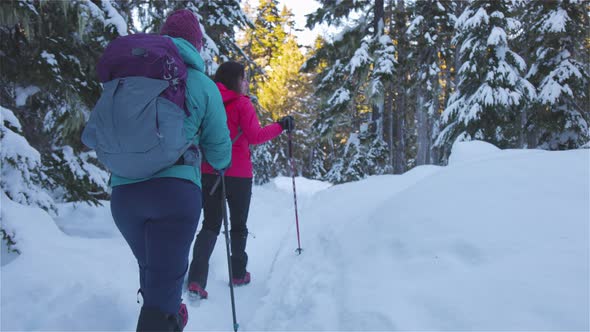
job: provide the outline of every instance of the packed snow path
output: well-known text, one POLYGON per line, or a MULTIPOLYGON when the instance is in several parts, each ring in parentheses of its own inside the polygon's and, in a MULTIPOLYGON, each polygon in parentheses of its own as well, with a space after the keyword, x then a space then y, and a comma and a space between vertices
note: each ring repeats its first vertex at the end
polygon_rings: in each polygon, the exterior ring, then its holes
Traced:
MULTIPOLYGON (((588 330, 590 259, 590 150, 556 152, 513 150, 502 151, 481 141, 456 145, 448 167, 422 166, 398 176, 377 176, 358 182, 335 186, 297 178, 303 253, 298 256, 290 178, 279 178, 266 185, 254 188, 249 221, 250 236, 248 246, 253 283, 236 289, 236 307, 241 331, 298 330, 588 330)), ((21 255, 8 263, 3 253, 1 330, 134 330, 139 307, 134 296, 138 286, 136 265, 130 251, 112 223, 108 209, 63 205, 60 217, 54 222, 41 210, 19 206, 2 197, 2 222, 16 230, 21 255)), ((186 330, 228 331, 232 329, 224 238, 220 236, 210 264, 209 298, 196 307, 189 307, 190 319, 186 330)))

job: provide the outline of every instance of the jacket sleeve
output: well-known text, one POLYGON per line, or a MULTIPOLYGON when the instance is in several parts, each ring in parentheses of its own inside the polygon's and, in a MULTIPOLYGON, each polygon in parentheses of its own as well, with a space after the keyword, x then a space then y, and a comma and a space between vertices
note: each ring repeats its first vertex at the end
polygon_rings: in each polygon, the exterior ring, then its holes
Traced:
POLYGON ((208 95, 207 108, 202 121, 201 126, 200 145, 206 161, 215 169, 219 170, 229 167, 231 160, 231 141, 228 127, 227 126, 227 119, 224 105, 219 91, 215 88, 210 90, 211 91, 208 95))
POLYGON ((256 111, 249 99, 245 99, 239 106, 241 108, 239 112, 240 116, 240 127, 249 144, 261 144, 271 140, 281 134, 282 130, 281 124, 273 123, 262 128, 256 115, 256 111))

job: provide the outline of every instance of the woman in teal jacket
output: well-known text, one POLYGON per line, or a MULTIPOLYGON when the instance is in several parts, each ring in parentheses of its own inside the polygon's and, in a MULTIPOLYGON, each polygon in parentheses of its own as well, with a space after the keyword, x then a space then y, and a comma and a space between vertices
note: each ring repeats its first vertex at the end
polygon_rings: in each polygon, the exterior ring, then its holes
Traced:
MULTIPOLYGON (((194 238, 201 211, 202 200, 200 163, 188 164, 179 163, 161 171, 150 178, 135 180, 112 175, 111 211, 115 222, 138 261, 141 291, 144 301, 137 324, 137 331, 182 331, 188 319, 188 313, 181 299, 182 286, 188 267, 188 257, 191 244, 194 238)), ((208 163, 217 169, 225 169, 231 162, 231 145, 222 98, 215 84, 204 74, 204 63, 198 51, 202 46, 202 35, 198 21, 191 11, 181 10, 170 14, 160 33, 171 37, 188 68, 186 96, 186 105, 191 114, 184 122, 186 138, 195 137, 194 145, 199 145, 208 163)))

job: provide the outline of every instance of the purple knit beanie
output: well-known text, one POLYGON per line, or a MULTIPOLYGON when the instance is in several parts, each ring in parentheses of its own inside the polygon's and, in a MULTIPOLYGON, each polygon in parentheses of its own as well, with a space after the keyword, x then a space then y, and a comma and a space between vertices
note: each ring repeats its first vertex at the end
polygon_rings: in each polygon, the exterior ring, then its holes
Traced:
POLYGON ((193 45, 200 51, 202 48, 202 41, 203 35, 197 17, 190 10, 182 9, 183 10, 178 10, 169 15, 161 29, 160 34, 172 37, 179 37, 185 39, 193 45))

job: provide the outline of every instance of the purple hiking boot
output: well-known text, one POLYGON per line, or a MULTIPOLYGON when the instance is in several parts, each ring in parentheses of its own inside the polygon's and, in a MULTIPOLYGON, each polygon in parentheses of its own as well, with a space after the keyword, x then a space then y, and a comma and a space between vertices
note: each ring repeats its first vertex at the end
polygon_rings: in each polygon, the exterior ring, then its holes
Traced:
POLYGON ((207 291, 200 286, 199 283, 195 282, 190 282, 188 286, 188 290, 190 295, 196 296, 200 298, 201 299, 207 299, 208 295, 207 291))
POLYGON ((249 284, 251 280, 251 276, 249 272, 246 272, 243 278, 232 278, 232 282, 234 286, 241 286, 249 284))

